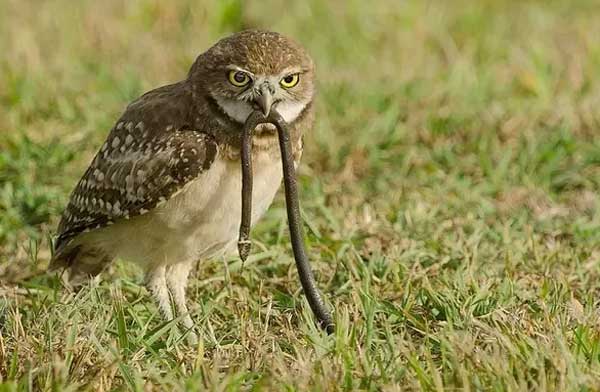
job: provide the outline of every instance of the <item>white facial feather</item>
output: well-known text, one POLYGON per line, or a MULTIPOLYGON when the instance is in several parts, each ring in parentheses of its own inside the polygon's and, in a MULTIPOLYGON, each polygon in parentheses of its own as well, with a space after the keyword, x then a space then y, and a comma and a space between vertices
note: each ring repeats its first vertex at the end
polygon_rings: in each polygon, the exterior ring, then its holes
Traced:
MULTIPOLYGON (((252 111, 254 110, 251 103, 244 101, 228 99, 221 97, 216 97, 216 102, 227 115, 234 120, 241 123, 244 123, 252 111)), ((283 101, 275 104, 273 107, 277 110, 287 123, 293 122, 297 118, 309 102, 295 101, 283 101)))
POLYGON ((223 97, 217 96, 215 99, 220 108, 232 119, 240 123, 244 123, 249 115, 253 110, 252 105, 249 103, 244 101, 228 99, 223 97))
POLYGON ((297 118, 309 102, 293 101, 294 102, 287 101, 283 101, 275 105, 275 108, 288 124, 297 118))

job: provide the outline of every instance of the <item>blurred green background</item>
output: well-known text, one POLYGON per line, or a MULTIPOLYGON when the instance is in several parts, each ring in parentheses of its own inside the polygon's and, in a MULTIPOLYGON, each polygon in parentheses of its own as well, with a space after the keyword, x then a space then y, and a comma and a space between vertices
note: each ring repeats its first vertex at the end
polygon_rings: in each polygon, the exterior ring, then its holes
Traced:
POLYGON ((6 387, 113 389, 191 388, 361 389, 409 389, 580 390, 600 388, 600 303, 600 1, 302 1, 33 1, 0 0, 0 377, 6 387), (128 102, 148 90, 183 78, 197 55, 228 33, 255 27, 279 31, 301 41, 316 61, 318 77, 318 111, 315 129, 307 137, 301 173, 303 206, 312 258, 321 286, 337 309, 339 329, 334 337, 325 337, 312 327, 290 257, 282 195, 253 234, 259 250, 243 272, 237 260, 200 264, 190 290, 204 346, 191 350, 178 340, 177 331, 156 319, 152 301, 142 287, 139 273, 120 263, 102 282, 75 294, 65 293, 54 280, 39 275, 50 258, 48 243, 72 188, 128 102))

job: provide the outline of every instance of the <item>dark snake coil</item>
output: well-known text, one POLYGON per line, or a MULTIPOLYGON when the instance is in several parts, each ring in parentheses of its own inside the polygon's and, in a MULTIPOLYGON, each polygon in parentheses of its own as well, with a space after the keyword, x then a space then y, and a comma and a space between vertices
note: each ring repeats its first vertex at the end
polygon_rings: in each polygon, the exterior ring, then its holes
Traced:
POLYGON ((325 304, 318 289, 305 251, 297 185, 290 138, 286 122, 276 110, 272 109, 266 118, 260 111, 253 111, 245 122, 242 135, 242 149, 241 153, 242 171, 242 212, 238 244, 238 250, 240 257, 244 263, 250 252, 251 244, 249 237, 251 222, 252 196, 253 181, 251 153, 253 132, 257 125, 264 123, 271 123, 277 128, 282 162, 287 214, 293 252, 301 283, 310 306, 317 319, 320 326, 330 334, 334 331, 334 325, 331 313, 325 304))

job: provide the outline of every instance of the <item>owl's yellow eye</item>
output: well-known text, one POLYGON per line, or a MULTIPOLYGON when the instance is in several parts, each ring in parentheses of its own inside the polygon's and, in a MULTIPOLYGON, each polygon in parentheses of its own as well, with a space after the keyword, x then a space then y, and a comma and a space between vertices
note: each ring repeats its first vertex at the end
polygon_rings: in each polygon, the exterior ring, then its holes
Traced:
POLYGON ((233 85, 237 87, 242 87, 248 84, 251 80, 249 76, 244 72, 240 71, 235 71, 235 70, 229 72, 229 77, 228 75, 229 82, 233 85))
POLYGON ((280 85, 284 88, 288 89, 293 87, 297 85, 299 81, 299 74, 293 74, 285 77, 280 81, 280 85))

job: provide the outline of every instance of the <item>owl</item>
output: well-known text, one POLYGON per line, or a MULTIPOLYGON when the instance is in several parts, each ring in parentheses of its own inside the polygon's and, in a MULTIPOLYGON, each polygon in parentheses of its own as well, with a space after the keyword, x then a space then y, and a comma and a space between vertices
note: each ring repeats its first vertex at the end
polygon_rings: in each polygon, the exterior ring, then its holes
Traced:
MULTIPOLYGON (((106 140, 75 187, 60 222, 49 269, 59 271, 70 284, 77 285, 100 273, 116 258, 136 263, 145 271, 147 287, 157 301, 161 313, 167 319, 180 318, 191 344, 198 341, 186 302, 186 286, 190 271, 195 262, 223 256, 235 250, 241 212, 240 198, 242 182, 240 158, 242 127, 251 113, 259 109, 266 116, 275 108, 289 126, 294 160, 297 166, 303 150, 302 137, 313 125, 314 64, 307 52, 295 41, 275 32, 248 30, 226 37, 197 57, 184 80, 149 91, 129 104, 110 132, 106 140)), ((256 127, 252 141, 253 186, 251 223, 257 222, 272 202, 282 180, 282 169, 276 129, 272 124, 261 124, 256 127)))

